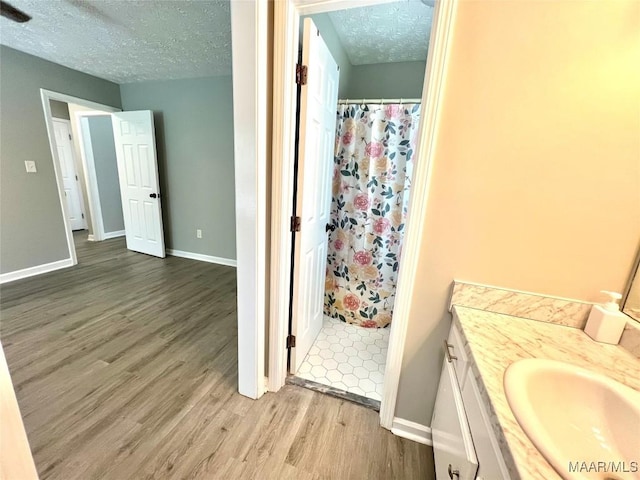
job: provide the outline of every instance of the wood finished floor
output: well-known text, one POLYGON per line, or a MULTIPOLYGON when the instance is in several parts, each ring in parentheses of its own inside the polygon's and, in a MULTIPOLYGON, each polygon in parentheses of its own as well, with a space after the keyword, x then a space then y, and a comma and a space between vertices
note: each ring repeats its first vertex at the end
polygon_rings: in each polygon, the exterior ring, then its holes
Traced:
POLYGON ((86 235, 75 234, 79 266, 0 286, 1 337, 40 479, 171 479, 176 478, 223 479, 419 479, 434 478, 432 449, 395 436, 378 426, 377 412, 292 385, 253 401, 236 393, 237 375, 235 269, 170 256, 163 260, 127 251, 123 237, 94 244, 83 240, 86 235))

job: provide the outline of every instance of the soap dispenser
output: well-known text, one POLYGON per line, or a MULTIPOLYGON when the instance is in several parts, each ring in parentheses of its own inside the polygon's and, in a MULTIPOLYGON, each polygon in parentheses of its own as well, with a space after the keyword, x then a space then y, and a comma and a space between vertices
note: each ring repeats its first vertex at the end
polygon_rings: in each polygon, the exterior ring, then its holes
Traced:
POLYGON ((600 291, 609 297, 608 301, 601 305, 595 304, 591 310, 584 331, 595 341, 612 344, 618 344, 619 341, 627 322, 627 316, 620 311, 618 301, 623 297, 619 293, 607 291, 600 291))

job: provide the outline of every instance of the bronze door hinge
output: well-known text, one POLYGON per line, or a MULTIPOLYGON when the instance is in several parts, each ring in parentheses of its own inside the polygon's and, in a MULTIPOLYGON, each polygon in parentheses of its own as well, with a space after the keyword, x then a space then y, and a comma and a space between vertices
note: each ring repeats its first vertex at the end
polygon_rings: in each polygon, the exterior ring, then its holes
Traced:
POLYGON ((302 85, 306 85, 307 83, 307 72, 308 70, 306 65, 297 64, 296 67, 296 84, 302 85))
POLYGON ((301 228, 301 218, 298 216, 292 216, 290 220, 290 231, 293 232, 299 232, 301 228))

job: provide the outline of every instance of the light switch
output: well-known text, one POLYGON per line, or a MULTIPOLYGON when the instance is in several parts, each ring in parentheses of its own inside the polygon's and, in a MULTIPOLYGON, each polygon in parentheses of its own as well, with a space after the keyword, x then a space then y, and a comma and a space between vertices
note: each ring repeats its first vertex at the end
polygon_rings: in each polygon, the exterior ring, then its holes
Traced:
POLYGON ((37 173, 37 171, 35 161, 25 161, 24 164, 25 162, 26 171, 29 173, 37 173))

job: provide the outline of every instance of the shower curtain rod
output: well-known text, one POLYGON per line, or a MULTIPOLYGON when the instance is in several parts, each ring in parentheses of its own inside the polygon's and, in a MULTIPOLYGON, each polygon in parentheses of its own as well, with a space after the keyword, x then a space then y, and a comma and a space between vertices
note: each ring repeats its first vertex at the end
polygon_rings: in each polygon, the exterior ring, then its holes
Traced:
POLYGON ((421 103, 421 98, 406 98, 384 99, 368 99, 339 99, 337 104, 390 104, 421 103))

